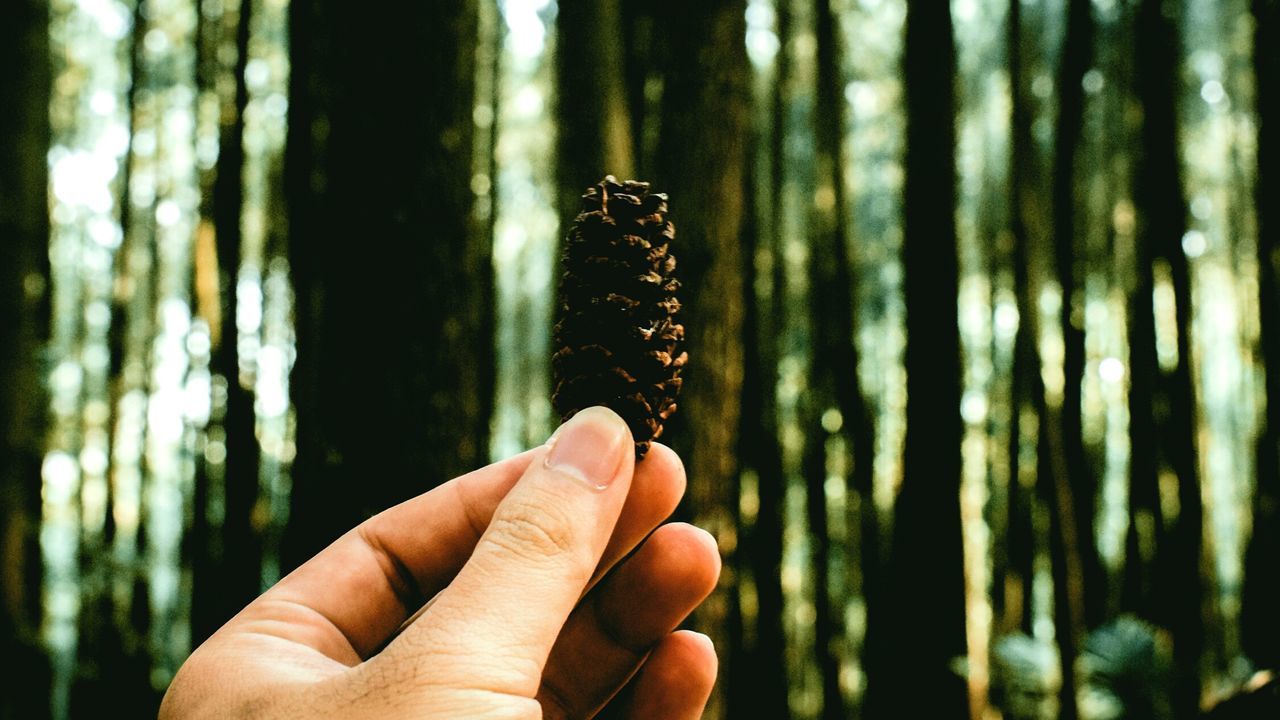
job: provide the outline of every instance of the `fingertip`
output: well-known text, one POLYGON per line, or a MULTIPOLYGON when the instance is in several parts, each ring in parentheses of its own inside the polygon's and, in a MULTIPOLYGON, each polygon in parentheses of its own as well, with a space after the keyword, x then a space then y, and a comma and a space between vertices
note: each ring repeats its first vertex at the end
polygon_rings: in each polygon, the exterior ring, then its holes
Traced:
POLYGON ((700 527, 686 523, 675 523, 678 525, 688 529, 686 531, 690 536, 692 541, 696 543, 706 555, 713 559, 717 570, 720 566, 721 562, 721 556, 717 539, 708 531, 700 527))
POLYGON ((717 585, 722 567, 722 561, 717 542, 711 534, 703 529, 687 523, 679 522, 669 524, 660 529, 651 540, 658 540, 667 555, 681 558, 678 566, 682 575, 681 584, 699 602, 707 597, 717 585))
POLYGON ((593 406, 580 411, 560 426, 548 441, 544 464, 547 469, 579 479, 598 490, 604 490, 623 477, 630 481, 634 461, 631 449, 634 445, 630 430, 620 416, 610 409, 602 406, 593 406))
POLYGON ((718 675, 718 659, 713 641, 705 634, 690 630, 679 630, 672 633, 659 644, 650 658, 658 660, 654 668, 659 675, 659 683, 675 696, 683 696, 691 700, 700 699, 699 706, 709 697, 718 675))
POLYGON ((708 635, 697 631, 687 630, 677 631, 677 634, 687 635, 693 644, 702 646, 704 650, 714 655, 715 651, 714 647, 714 643, 708 635))
POLYGON ((678 643, 683 646, 679 652, 684 655, 689 666, 702 671, 707 684, 713 684, 718 670, 718 657, 713 640, 706 634, 690 630, 680 630, 672 633, 672 642, 678 643))
POLYGON ((655 472, 660 472, 664 474, 679 477, 682 489, 686 478, 686 471, 682 458, 670 447, 657 441, 653 441, 643 461, 638 463, 637 468, 653 468, 655 472))
POLYGON ((611 624, 613 637, 624 639, 631 648, 648 648, 665 637, 714 591, 720 574, 720 560, 710 536, 696 527, 683 523, 672 523, 659 527, 632 556, 607 580, 596 600, 599 615, 611 624), (645 602, 637 604, 637 598, 646 598, 645 602))
POLYGON ((662 717, 671 720, 691 720, 701 717, 716 681, 718 666, 713 644, 707 636, 688 630, 680 630, 667 635, 654 649, 630 687, 626 697, 624 717, 631 719, 662 717))
POLYGON ((660 519, 670 515, 678 505, 687 488, 687 481, 683 465, 677 454, 668 447, 655 443, 643 461, 636 464, 634 470, 632 494, 642 499, 646 507, 659 508, 663 511, 660 519))

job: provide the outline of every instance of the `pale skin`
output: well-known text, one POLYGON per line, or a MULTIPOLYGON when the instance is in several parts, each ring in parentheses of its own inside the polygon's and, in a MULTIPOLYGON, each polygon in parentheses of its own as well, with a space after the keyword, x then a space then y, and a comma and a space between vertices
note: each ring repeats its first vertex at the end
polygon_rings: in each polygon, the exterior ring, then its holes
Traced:
POLYGON ((465 475, 376 516, 349 532, 254 601, 198 648, 181 668, 164 699, 160 718, 494 718, 527 720, 594 717, 606 705, 612 718, 699 719, 717 674, 715 651, 706 636, 676 628, 716 585, 721 565, 714 541, 705 531, 683 523, 662 524, 686 489, 683 466, 674 451, 655 443, 645 460, 636 464, 627 425, 609 410, 594 408, 579 413, 546 445, 465 475), (404 624, 430 598, 426 612, 404 624))

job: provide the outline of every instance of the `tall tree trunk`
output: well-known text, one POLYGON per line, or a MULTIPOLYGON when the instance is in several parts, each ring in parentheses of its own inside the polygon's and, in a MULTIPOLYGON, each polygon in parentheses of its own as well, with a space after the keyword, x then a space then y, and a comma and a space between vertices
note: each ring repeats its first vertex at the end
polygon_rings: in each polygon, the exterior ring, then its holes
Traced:
POLYGON ((845 96, 836 11, 829 0, 815 0, 814 9, 817 52, 815 132, 816 174, 819 191, 811 213, 810 286, 810 313, 813 338, 809 379, 810 394, 806 409, 804 466, 808 488, 815 605, 815 644, 822 683, 822 718, 848 717, 840 684, 840 658, 835 649, 843 640, 843 610, 848 593, 836 591, 831 581, 826 495, 828 436, 839 432, 853 457, 846 483, 850 503, 856 503, 862 512, 849 519, 858 526, 850 529, 863 543, 847 556, 857 558, 835 582, 864 593, 872 585, 863 574, 867 563, 876 563, 879 556, 874 518, 864 523, 874 506, 871 495, 875 430, 858 381, 859 356, 855 342, 854 293, 847 227, 848 199, 844 170, 845 96), (842 419, 838 429, 825 428, 822 418, 827 409, 838 409, 842 419))
MULTIPOLYGON (((662 28, 669 50, 665 72, 661 141, 655 171, 656 189, 670 193, 672 217, 678 232, 673 248, 680 261, 682 316, 689 333, 690 366, 670 439, 685 459, 690 481, 689 506, 695 521, 715 534, 726 556, 726 568, 734 568, 733 552, 736 533, 730 508, 738 507, 738 432, 743 371, 743 295, 741 234, 746 206, 743 196, 749 115, 749 69, 745 46, 745 4, 740 0, 708 0, 671 8, 665 17, 675 20, 662 28)), ((723 574, 720 588, 698 613, 697 622, 723 649, 732 643, 726 627, 736 595, 732 570, 723 574)), ((722 718, 725 708, 722 690, 715 691, 706 716, 722 718)), ((722 678, 734 673, 733 658, 722 658, 722 678)))
POLYGON ((1128 397, 1130 446, 1129 473, 1129 524, 1126 541, 1126 555, 1120 592, 1120 609, 1151 619, 1157 600, 1152 565, 1140 549, 1139 531, 1144 517, 1154 520, 1160 517, 1159 478, 1161 467, 1157 410, 1157 386, 1161 371, 1157 352, 1154 299, 1155 279, 1153 246, 1162 239, 1157 234, 1169 231, 1170 217, 1180 211, 1164 205, 1166 178, 1154 177, 1153 172, 1174 172, 1173 181, 1177 181, 1177 167, 1165 167, 1164 158, 1150 155, 1153 143, 1148 137, 1170 121, 1152 116, 1158 112, 1172 112, 1172 107, 1160 102, 1154 86, 1162 82, 1161 73, 1173 69, 1160 67, 1158 45, 1170 39, 1153 26, 1148 3, 1142 3, 1135 33, 1135 90, 1143 108, 1144 127, 1141 135, 1144 152, 1139 155, 1132 190, 1137 219, 1133 257, 1135 266, 1124 273, 1133 277, 1128 304, 1128 397), (1145 36, 1154 31, 1157 37, 1145 36))
POLYGON ((1062 404, 1056 418, 1051 420, 1053 434, 1059 439, 1060 460, 1064 465, 1071 492, 1058 492, 1060 517, 1070 503, 1072 527, 1063 529, 1075 540, 1064 550, 1066 562, 1079 566, 1067 572, 1064 603, 1072 606, 1076 634, 1102 621, 1105 607, 1104 574, 1093 542, 1093 512, 1097 483, 1083 443, 1082 381, 1085 367, 1083 287, 1077 265, 1077 223, 1079 166, 1076 159, 1083 128, 1084 95, 1082 81, 1094 57, 1094 29, 1089 0, 1070 0, 1067 10, 1067 28, 1058 75, 1059 107, 1055 140, 1055 159, 1053 181, 1053 227, 1057 278, 1062 292, 1060 323, 1064 345, 1062 404))
POLYGON ((966 685, 951 669, 952 658, 965 654, 963 567, 959 507, 962 425, 960 413, 960 344, 958 324, 958 243, 953 210, 955 205, 954 42, 949 4, 913 1, 907 5, 904 69, 907 113, 903 256, 907 333, 905 356, 907 396, 903 478, 895 509, 891 568, 888 573, 889 593, 880 622, 888 654, 880 677, 869 677, 868 715, 875 717, 961 718, 968 716, 966 685))
POLYGON ((659 19, 660 4, 624 2, 620 6, 621 28, 621 48, 611 48, 611 52, 622 54, 624 61, 621 70, 631 133, 631 149, 632 169, 638 178, 647 178, 659 170, 656 164, 656 155, 662 120, 662 68, 666 65, 667 47, 664 18, 659 19))
POLYGON ((1013 243, 1010 260, 1019 319, 1014 342, 1007 455, 1010 472, 1006 527, 1007 531, 1005 565, 996 569, 997 635, 1019 631, 1028 634, 1032 632, 1034 568, 1038 538, 1034 534, 1036 499, 1034 485, 1025 485, 1020 470, 1029 463, 1023 460, 1024 448, 1030 444, 1037 459, 1048 450, 1028 438, 1033 429, 1023 427, 1024 415, 1038 428, 1046 421, 1045 395, 1038 342, 1040 331, 1038 303, 1040 280, 1037 274, 1047 250, 1050 231, 1048 185, 1044 167, 1037 161, 1033 132, 1032 75, 1024 49, 1032 43, 1024 37, 1021 3, 1011 3, 1007 21, 1009 68, 1011 87, 1010 221, 1013 243))
POLYGON ((1280 0, 1255 0, 1255 55, 1258 125, 1258 176, 1257 185, 1259 297, 1262 352, 1265 363, 1266 405, 1265 426, 1259 438, 1257 453, 1257 483, 1254 508, 1253 531, 1246 568, 1242 623, 1242 637, 1247 655, 1260 667, 1280 667, 1280 587, 1274 582, 1274 569, 1280 562, 1280 212, 1274 201, 1280 194, 1280 18, 1280 0))
POLYGON ((811 347, 807 401, 802 406, 804 441, 802 468, 805 479, 814 611, 814 645, 821 684, 822 703, 818 716, 824 720, 836 720, 847 716, 840 689, 840 660, 836 647, 843 639, 843 615, 838 597, 833 591, 831 540, 826 489, 827 471, 827 441, 830 434, 821 421, 826 410, 837 406, 834 384, 841 373, 856 374, 856 363, 847 350, 852 347, 852 300, 843 219, 844 192, 841 157, 843 102, 833 21, 827 0, 814 0, 816 57, 815 174, 817 192, 810 210, 809 309, 813 340, 811 347))
POLYGON ((1083 291, 1077 270, 1077 153, 1081 144, 1084 105, 1083 78, 1092 61, 1094 32, 1090 0, 1070 0, 1067 9, 1067 27, 1058 74, 1059 106, 1055 131, 1052 188, 1052 232, 1056 273, 1061 292, 1059 323, 1064 343, 1063 396, 1059 407, 1049 408, 1040 431, 1042 489, 1053 510, 1051 518, 1056 624, 1063 679, 1060 698, 1062 718, 1072 720, 1076 717, 1075 658, 1093 607, 1097 607, 1095 623, 1102 619, 1103 596, 1096 590, 1101 583, 1102 569, 1092 542, 1092 509, 1097 485, 1085 454, 1082 431, 1082 383, 1085 356, 1083 291))
POLYGON ((339 0, 292 5, 290 134, 286 150, 286 193, 290 224, 289 256, 295 277, 298 357, 292 385, 298 420, 293 506, 282 554, 283 566, 295 565, 367 515, 474 468, 486 460, 493 379, 491 243, 477 231, 472 214, 472 144, 477 2, 432 1, 385 7, 376 12, 339 0))
POLYGON ((225 379, 227 390, 225 412, 222 421, 226 450, 223 483, 225 490, 224 522, 222 528, 207 528, 207 487, 198 488, 195 516, 198 529, 222 534, 216 543, 221 551, 217 558, 199 557, 209 563, 194 577, 193 608, 193 644, 202 641, 259 593, 262 545, 252 517, 259 494, 259 446, 255 431, 254 394, 240 382, 237 319, 239 306, 237 294, 238 278, 241 265, 245 109, 249 100, 245 72, 248 61, 252 1, 242 0, 236 29, 235 96, 230 120, 220 127, 219 154, 212 194, 212 217, 215 234, 221 326, 213 354, 213 370, 225 379))
MULTIPOLYGON (((1144 129, 1134 196, 1138 212, 1138 248, 1168 264, 1174 292, 1178 355, 1176 367, 1166 375, 1160 372, 1152 350, 1143 364, 1130 366, 1133 383, 1145 386, 1144 373, 1157 382, 1161 401, 1148 405, 1166 410, 1154 419, 1159 448, 1148 448, 1177 476, 1177 517, 1165 518, 1156 579, 1155 622, 1172 630, 1174 658, 1173 707, 1175 718, 1195 718, 1199 710, 1201 686, 1200 659, 1204 646, 1201 569, 1202 507, 1196 453, 1196 412, 1191 364, 1191 330, 1192 320, 1190 272, 1181 241, 1186 230, 1186 205, 1181 187, 1176 94, 1178 87, 1180 51, 1176 29, 1166 16, 1160 0, 1144 0, 1137 13, 1136 48, 1138 91, 1143 107, 1144 129)), ((1131 322, 1152 323, 1151 282, 1136 291, 1142 294, 1131 322)), ((1140 277, 1150 278, 1151 264, 1141 257, 1140 277)), ((1158 486, 1152 485, 1150 502, 1159 509, 1158 486)), ((1135 338, 1130 341, 1154 344, 1154 333, 1148 338, 1135 338)), ((1147 463, 1134 447, 1132 462, 1147 463)), ((1153 476, 1143 482, 1157 482, 1153 476)))
POLYGON ((6 10, 6 19, 0 23, 0 58, 8 69, 0 82, 0 202, 0 419, 0 572, 0 651, 13 671, 0 698, 0 719, 48 716, 48 668, 40 648, 40 556, 39 541, 41 484, 40 475, 46 412, 43 371, 39 353, 46 337, 48 312, 48 220, 46 156, 49 144, 48 104, 50 92, 47 3, 42 0, 20 0, 6 10))
POLYGON ((623 180, 633 178, 634 169, 631 114, 628 107, 624 57, 616 49, 622 42, 622 16, 620 0, 597 0, 593 2, 564 3, 559 6, 556 18, 556 99, 558 212, 563 227, 579 212, 580 197, 586 188, 609 173, 623 180))
MULTIPOLYGON (((747 560, 742 569, 750 572, 755 587, 756 609, 754 621, 754 642, 736 665, 728 686, 727 718, 755 716, 786 719, 789 715, 783 592, 781 578, 783 550, 785 483, 778 422, 779 335, 784 324, 785 275, 782 254, 780 212, 782 184, 779 178, 784 156, 785 124, 782 80, 777 81, 760 100, 767 101, 768 120, 759 124, 753 136, 759 165, 749 175, 763 179, 754 184, 757 190, 769 189, 764 210, 746 214, 743 236, 744 287, 743 322, 744 371, 738 452, 744 466, 755 471, 758 503, 754 521, 742 529, 740 549, 747 560)), ((786 38, 789 31, 790 15, 784 3, 778 7, 778 36, 786 38)), ((775 78, 786 78, 788 70, 788 54, 778 53, 775 78)))
MULTIPOLYGON (((758 503, 754 522, 741 530, 739 547, 745 558, 741 571, 751 573, 757 599, 753 642, 729 679, 726 717, 733 718, 755 715, 780 719, 788 716, 788 693, 785 634, 783 624, 784 603, 781 579, 785 484, 777 418, 778 336, 783 320, 783 275, 776 212, 767 218, 744 218, 748 224, 743 233, 744 275, 743 332, 744 366, 738 453, 744 466, 755 471, 758 503), (762 266, 770 272, 766 281, 761 279, 762 266), (769 289, 762 294, 755 290, 763 284, 769 289), (760 263, 761 257, 769 257, 768 263, 760 263)), ((781 124, 775 111, 772 134, 756 133, 756 142, 769 142, 769 169, 776 168, 781 152, 781 124)), ((771 180, 769 208, 776 208, 780 184, 771 180)), ((775 86, 772 94, 777 107, 780 103, 780 90, 775 86)))

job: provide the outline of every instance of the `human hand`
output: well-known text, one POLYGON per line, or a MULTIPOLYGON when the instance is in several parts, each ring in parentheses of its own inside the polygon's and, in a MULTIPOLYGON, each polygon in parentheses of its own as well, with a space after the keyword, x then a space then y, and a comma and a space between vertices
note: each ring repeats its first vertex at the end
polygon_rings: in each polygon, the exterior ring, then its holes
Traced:
POLYGON ((160 718, 252 717, 257 718, 590 718, 607 704, 618 718, 698 719, 716 677, 716 655, 706 636, 673 629, 712 591, 721 567, 714 541, 705 531, 681 523, 658 526, 674 509, 686 486, 683 467, 671 449, 655 444, 643 463, 635 464, 631 435, 620 417, 600 407, 578 413, 544 446, 463 476, 363 522, 255 600, 196 650, 179 671, 163 701, 160 718), (431 605, 396 636, 397 629, 430 597, 431 605))

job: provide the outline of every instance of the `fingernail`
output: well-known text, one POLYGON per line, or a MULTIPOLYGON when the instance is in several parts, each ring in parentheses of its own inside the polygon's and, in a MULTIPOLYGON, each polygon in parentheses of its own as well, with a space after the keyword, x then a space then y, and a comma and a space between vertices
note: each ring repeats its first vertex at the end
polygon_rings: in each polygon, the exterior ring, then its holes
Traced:
POLYGON ((560 427, 548 442, 550 448, 544 460, 546 468, 572 476, 597 490, 605 490, 615 478, 622 456, 621 449, 630 442, 630 433, 624 422, 612 411, 602 407, 592 407, 581 411, 560 427))

